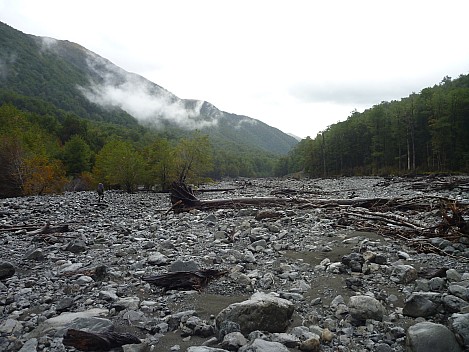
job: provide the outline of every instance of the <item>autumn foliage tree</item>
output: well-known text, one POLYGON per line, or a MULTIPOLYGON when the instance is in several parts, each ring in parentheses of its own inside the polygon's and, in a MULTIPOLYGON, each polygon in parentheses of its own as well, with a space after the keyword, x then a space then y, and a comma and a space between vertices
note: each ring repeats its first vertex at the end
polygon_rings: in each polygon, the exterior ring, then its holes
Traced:
POLYGON ((40 195, 50 193, 58 193, 62 192, 64 186, 67 181, 64 168, 60 161, 56 160, 49 160, 43 156, 33 156, 33 157, 25 159, 22 165, 21 170, 24 181, 22 185, 23 193, 26 195, 40 195))
POLYGON ((14 197, 22 194, 22 185, 23 181, 21 177, 21 172, 23 161, 23 152, 20 141, 15 136, 0 136, 0 195, 7 197, 14 197))
POLYGON ((0 189, 0 196, 14 196, 60 192, 66 181, 63 165, 53 155, 58 153, 58 145, 55 138, 46 131, 29 119, 28 115, 11 105, 5 104, 0 107, 0 160, 2 165, 0 173, 1 184, 0 189))

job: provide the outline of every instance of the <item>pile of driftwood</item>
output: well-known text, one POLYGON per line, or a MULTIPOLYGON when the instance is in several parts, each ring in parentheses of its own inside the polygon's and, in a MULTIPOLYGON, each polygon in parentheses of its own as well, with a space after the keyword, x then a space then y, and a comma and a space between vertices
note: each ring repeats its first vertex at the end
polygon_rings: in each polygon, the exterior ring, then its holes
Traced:
POLYGON ((412 188, 416 190, 451 190, 457 188, 462 191, 469 192, 469 182, 467 178, 441 178, 436 175, 432 176, 427 176, 421 177, 412 182, 412 188))
MULTIPOLYGON (((408 245, 424 252, 441 252, 439 248, 431 244, 429 240, 434 237, 441 237, 454 242, 460 241, 461 237, 469 237, 469 223, 466 219, 468 214, 469 205, 450 199, 432 196, 421 196, 410 199, 394 198, 358 198, 336 199, 311 198, 311 194, 306 197, 299 197, 301 191, 289 190, 283 190, 271 192, 281 196, 263 197, 246 197, 227 199, 202 200, 197 198, 192 189, 183 183, 177 182, 172 184, 171 199, 172 206, 168 211, 173 211, 177 213, 189 211, 194 209, 203 210, 226 208, 241 208, 246 206, 291 208, 295 207, 299 209, 314 208, 328 208, 335 212, 334 217, 338 218, 337 226, 355 226, 356 229, 372 231, 385 236, 391 236, 406 241, 408 245), (431 212, 437 209, 440 217, 430 225, 413 220, 410 214, 421 212, 431 212)), ((445 187, 444 183, 440 182, 437 187, 445 187)), ((446 187, 455 187, 452 182, 446 187)), ((466 185, 458 184, 459 188, 466 185)))
MULTIPOLYGON (((386 212, 374 211, 363 209, 348 209, 345 217, 359 229, 363 230, 372 231, 384 236, 393 237, 405 241, 407 245, 416 249, 420 252, 433 252, 446 255, 450 255, 431 243, 431 239, 437 237, 443 238, 455 243, 460 241, 462 237, 469 237, 469 226, 468 221, 464 220, 463 214, 468 211, 468 206, 460 204, 452 201, 439 199, 439 207, 429 202, 426 206, 427 211, 439 209, 440 220, 429 226, 420 222, 411 220, 408 216, 394 214, 392 209, 398 209, 402 210, 404 206, 397 205, 386 212)), ((413 210, 423 211, 423 205, 419 202, 413 210)), ((413 208, 406 203, 405 208, 409 210, 413 208)))

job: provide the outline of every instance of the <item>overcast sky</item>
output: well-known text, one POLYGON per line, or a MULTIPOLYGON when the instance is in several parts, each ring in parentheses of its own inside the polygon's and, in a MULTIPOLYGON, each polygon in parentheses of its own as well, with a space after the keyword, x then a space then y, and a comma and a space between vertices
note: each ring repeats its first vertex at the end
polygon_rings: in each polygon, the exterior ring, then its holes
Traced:
POLYGON ((469 0, 391 0, 284 1, 266 0, 132 0, 0 0, 0 20, 25 33, 72 41, 108 59, 125 70, 139 74, 170 91, 181 98, 206 100, 221 110, 258 119, 285 132, 302 137, 312 137, 332 124, 346 119, 354 109, 361 111, 381 102, 399 99, 438 83, 447 75, 453 78, 469 73, 468 17, 469 0))

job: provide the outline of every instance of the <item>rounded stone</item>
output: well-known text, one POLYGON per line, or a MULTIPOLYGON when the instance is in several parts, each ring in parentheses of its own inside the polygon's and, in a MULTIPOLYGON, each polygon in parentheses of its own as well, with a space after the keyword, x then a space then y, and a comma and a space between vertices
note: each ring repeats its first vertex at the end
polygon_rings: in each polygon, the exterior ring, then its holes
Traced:
POLYGON ((414 325, 408 329, 406 341, 407 350, 410 352, 461 352, 462 350, 457 341, 454 335, 446 326, 430 322, 422 322, 414 325))

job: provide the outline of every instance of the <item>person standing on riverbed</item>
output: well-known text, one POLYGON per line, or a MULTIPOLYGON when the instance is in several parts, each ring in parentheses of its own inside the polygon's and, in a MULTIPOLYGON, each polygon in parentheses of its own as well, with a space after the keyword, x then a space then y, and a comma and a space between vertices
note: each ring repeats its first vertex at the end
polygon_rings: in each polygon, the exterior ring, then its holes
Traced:
POLYGON ((103 183, 99 183, 98 186, 97 190, 98 196, 98 202, 101 202, 101 200, 104 200, 104 187, 103 183))

